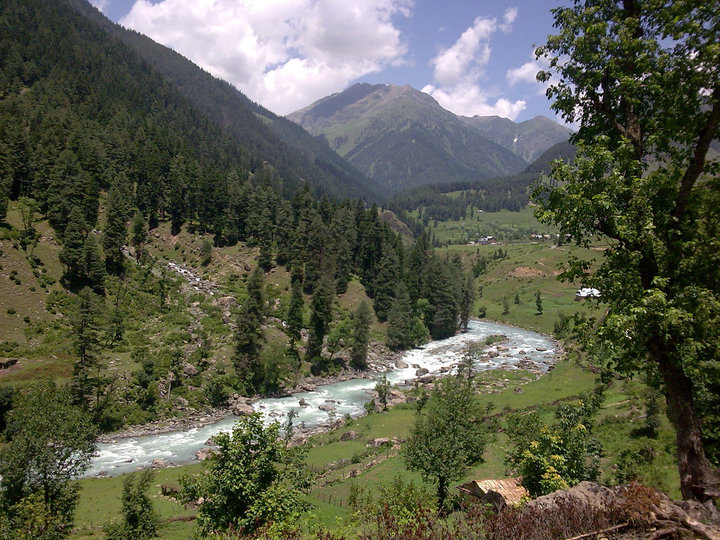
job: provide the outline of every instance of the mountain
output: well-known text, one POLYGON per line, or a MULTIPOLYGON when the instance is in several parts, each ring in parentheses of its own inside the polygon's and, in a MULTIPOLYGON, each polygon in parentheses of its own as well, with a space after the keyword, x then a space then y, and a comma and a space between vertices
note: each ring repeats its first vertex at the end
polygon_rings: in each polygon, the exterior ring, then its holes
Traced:
POLYGON ((531 164, 526 168, 525 173, 546 174, 551 171, 551 165, 553 161, 560 159, 566 162, 571 162, 575 159, 577 148, 570 141, 565 141, 557 144, 548 149, 531 164))
POLYGON ((286 117, 300 125, 312 134, 325 137, 333 149, 374 180, 394 191, 431 183, 464 182, 515 174, 523 170, 528 164, 509 150, 485 137, 477 130, 452 113, 444 109, 430 96, 407 86, 356 84, 342 92, 324 98, 303 109, 290 114, 286 117))
POLYGON ((516 154, 527 162, 532 162, 536 159, 546 150, 556 144, 567 141, 573 132, 568 128, 544 116, 538 116, 532 119, 517 123, 509 119, 496 116, 488 116, 482 117, 477 115, 473 117, 461 117, 466 124, 476 129, 484 136, 516 154))
POLYGON ((164 76, 189 102, 263 162, 267 161, 275 167, 280 175, 294 183, 306 180, 318 195, 328 195, 334 198, 361 198, 369 202, 379 201, 385 198, 388 192, 349 163, 330 148, 324 139, 313 137, 293 123, 256 104, 230 84, 214 77, 181 55, 143 35, 113 23, 85 0, 65 0, 68 4, 135 52, 157 72, 164 76))

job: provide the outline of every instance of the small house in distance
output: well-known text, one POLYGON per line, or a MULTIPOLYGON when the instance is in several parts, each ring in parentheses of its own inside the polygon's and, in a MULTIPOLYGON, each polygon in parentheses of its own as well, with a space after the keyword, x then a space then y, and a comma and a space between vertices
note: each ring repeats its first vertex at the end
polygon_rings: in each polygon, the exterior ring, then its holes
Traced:
POLYGON ((471 501, 491 505, 498 512, 506 506, 520 503, 523 498, 529 497, 529 493, 521 484, 521 478, 508 478, 504 479, 496 479, 474 480, 458 486, 458 490, 463 494, 471 501))
POLYGON ((577 289, 575 297, 575 301, 583 301, 589 298, 598 298, 602 295, 599 290, 594 288, 582 288, 578 290, 577 289))

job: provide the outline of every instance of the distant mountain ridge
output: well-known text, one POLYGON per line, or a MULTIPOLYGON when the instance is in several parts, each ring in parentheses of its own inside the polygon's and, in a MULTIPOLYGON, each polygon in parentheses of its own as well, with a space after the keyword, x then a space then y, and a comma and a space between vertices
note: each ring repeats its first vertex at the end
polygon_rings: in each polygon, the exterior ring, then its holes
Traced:
POLYGON ((489 139, 455 115, 444 109, 430 96, 408 86, 362 84, 354 85, 342 92, 326 97, 286 117, 302 126, 312 134, 324 136, 331 147, 366 174, 381 184, 395 191, 431 183, 475 181, 487 178, 516 174, 527 166, 527 162, 507 149, 489 139))
POLYGON ((395 192, 427 184, 469 182, 518 174, 553 145, 567 141, 573 131, 545 117, 539 117, 519 123, 500 117, 460 117, 443 108, 429 95, 407 86, 358 83, 341 92, 322 98, 311 105, 286 116, 313 134, 325 137, 330 146, 368 176, 395 192))
POLYGON ((544 116, 540 116, 518 123, 508 119, 496 116, 476 117, 461 117, 465 122, 479 131, 486 137, 516 154, 529 163, 533 162, 547 150, 556 144, 566 142, 572 134, 572 130, 544 116))

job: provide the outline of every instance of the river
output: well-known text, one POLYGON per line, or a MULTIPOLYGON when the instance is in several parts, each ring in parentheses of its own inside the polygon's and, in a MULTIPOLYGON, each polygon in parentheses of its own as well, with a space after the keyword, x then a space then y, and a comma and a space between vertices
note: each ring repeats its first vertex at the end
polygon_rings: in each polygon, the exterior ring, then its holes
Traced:
MULTIPOLYGON (((475 366, 477 370, 500 369, 517 369, 518 365, 546 371, 554 362, 556 354, 555 345, 548 337, 528 330, 485 321, 472 320, 468 332, 443 340, 433 341, 422 348, 409 351, 401 358, 410 366, 405 369, 396 369, 386 373, 391 384, 403 385, 413 379, 418 368, 425 368, 432 374, 457 363, 461 352, 467 343, 482 341, 489 335, 501 334, 507 337, 507 341, 487 349, 499 355, 475 366)), ((237 418, 231 416, 212 424, 202 427, 167 433, 119 439, 115 442, 98 444, 97 454, 85 476, 101 474, 114 476, 150 466, 155 458, 174 464, 195 462, 195 453, 208 445, 206 441, 218 433, 231 430, 237 418)), ((319 386, 314 391, 295 394, 289 397, 261 399, 254 403, 255 409, 263 413, 267 421, 284 421, 291 410, 296 410, 295 424, 310 427, 328 424, 347 414, 354 417, 364 414, 364 407, 376 383, 374 379, 356 379, 319 386), (324 404, 333 407, 334 411, 326 412, 317 407, 324 404), (298 404, 302 398, 308 404, 304 408, 298 404)))

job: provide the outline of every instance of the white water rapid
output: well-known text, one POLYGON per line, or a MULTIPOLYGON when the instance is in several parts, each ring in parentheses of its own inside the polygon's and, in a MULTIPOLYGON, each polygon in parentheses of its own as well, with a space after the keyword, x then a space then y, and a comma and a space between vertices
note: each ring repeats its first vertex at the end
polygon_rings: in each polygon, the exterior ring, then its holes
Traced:
MULTIPOLYGON (((432 342, 422 348, 408 351, 402 358, 410 367, 387 372, 387 378, 393 384, 402 385, 413 380, 417 369, 424 368, 432 374, 457 363, 466 343, 483 341, 489 335, 500 334, 506 336, 509 340, 487 350, 498 352, 497 356, 475 366, 477 370, 526 368, 546 371, 553 364, 556 353, 554 343, 547 337, 531 331, 491 322, 472 320, 468 332, 443 340, 432 342)), ((221 431, 229 432, 237 419, 231 416, 216 423, 202 427, 167 433, 119 439, 114 443, 98 443, 98 451, 86 475, 116 475, 148 467, 157 458, 173 464, 194 462, 196 452, 208 445, 207 440, 221 431)), ((263 413, 268 422, 276 420, 282 423, 292 409, 296 411, 295 425, 316 426, 333 423, 336 419, 347 414, 354 417, 364 414, 364 406, 376 384, 375 379, 357 379, 319 386, 314 391, 295 394, 289 397, 261 399, 254 403, 254 408, 263 413), (317 407, 324 404, 333 407, 336 411, 326 412, 317 407), (303 408, 298 404, 302 398, 308 405, 303 408)))

